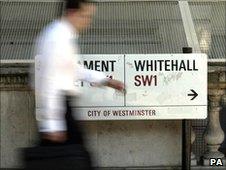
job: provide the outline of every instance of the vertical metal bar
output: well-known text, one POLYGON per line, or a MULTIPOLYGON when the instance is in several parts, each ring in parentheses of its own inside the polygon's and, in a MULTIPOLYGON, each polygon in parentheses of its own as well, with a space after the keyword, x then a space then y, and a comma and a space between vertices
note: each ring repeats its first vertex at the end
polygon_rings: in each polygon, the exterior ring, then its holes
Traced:
POLYGON ((191 120, 182 120, 182 170, 190 170, 191 166, 191 120))
POLYGON ((188 2, 186 1, 179 1, 179 5, 181 13, 183 24, 187 40, 188 46, 192 47, 194 52, 199 53, 201 52, 199 43, 196 32, 194 24, 191 13, 188 2))
MULTIPOLYGON (((182 170, 190 170, 191 162, 191 120, 184 120, 186 119, 182 120, 182 170)), ((192 53, 192 48, 190 47, 183 47, 183 53, 192 53)))
MULTIPOLYGON (((179 1, 179 5, 181 13, 183 24, 187 40, 187 42, 190 47, 185 47, 181 50, 183 50, 183 53, 192 53, 192 47, 196 53, 200 53, 201 52, 200 47, 196 33, 196 32, 189 5, 187 1, 179 1)), ((182 120, 182 170, 190 170, 191 158, 191 120, 182 120)))

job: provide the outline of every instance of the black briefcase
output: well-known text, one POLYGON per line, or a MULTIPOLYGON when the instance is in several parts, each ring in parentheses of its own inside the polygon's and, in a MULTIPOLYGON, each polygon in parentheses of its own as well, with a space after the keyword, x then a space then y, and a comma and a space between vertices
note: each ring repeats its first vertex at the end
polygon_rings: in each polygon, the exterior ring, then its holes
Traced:
POLYGON ((91 162, 89 153, 86 150, 82 145, 74 144, 70 144, 72 145, 52 146, 40 146, 28 148, 24 149, 25 170, 91 170, 91 162))

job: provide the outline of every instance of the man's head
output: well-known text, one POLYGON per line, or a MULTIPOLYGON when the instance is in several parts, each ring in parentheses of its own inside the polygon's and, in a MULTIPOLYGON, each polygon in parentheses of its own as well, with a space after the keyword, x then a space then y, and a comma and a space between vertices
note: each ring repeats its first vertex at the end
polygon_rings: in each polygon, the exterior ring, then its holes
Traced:
POLYGON ((65 15, 66 17, 76 29, 76 30, 80 32, 81 31, 88 27, 90 25, 93 14, 95 10, 95 6, 92 4, 87 0, 64 0, 66 1, 65 8, 65 15))

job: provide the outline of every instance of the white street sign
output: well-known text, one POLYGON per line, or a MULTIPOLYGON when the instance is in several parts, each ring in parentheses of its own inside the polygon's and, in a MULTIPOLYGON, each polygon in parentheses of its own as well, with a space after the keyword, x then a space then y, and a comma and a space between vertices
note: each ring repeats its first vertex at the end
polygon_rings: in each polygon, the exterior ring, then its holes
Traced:
POLYGON ((109 77, 123 81, 126 85, 127 89, 127 94, 122 94, 113 89, 107 88, 92 87, 89 83, 81 82, 80 85, 83 92, 83 95, 77 106, 80 114, 77 117, 82 120, 112 120, 157 119, 204 119, 207 115, 207 56, 204 54, 129 54, 127 55, 83 55, 83 60, 82 62, 87 68, 100 71, 104 71, 109 77))

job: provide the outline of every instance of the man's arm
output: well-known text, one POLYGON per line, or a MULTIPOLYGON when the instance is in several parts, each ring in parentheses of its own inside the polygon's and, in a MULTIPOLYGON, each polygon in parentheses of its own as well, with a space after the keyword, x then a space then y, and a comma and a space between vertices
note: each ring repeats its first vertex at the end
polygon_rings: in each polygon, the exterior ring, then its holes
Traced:
POLYGON ((114 79, 110 79, 110 78, 103 84, 108 87, 113 88, 120 91, 121 92, 125 93, 126 92, 125 88, 125 84, 122 82, 114 79))
POLYGON ((86 69, 80 65, 78 63, 77 71, 78 79, 93 83, 97 83, 95 84, 105 86, 112 88, 113 88, 122 92, 125 92, 125 86, 123 82, 113 79, 107 78, 105 74, 102 72, 86 69))

